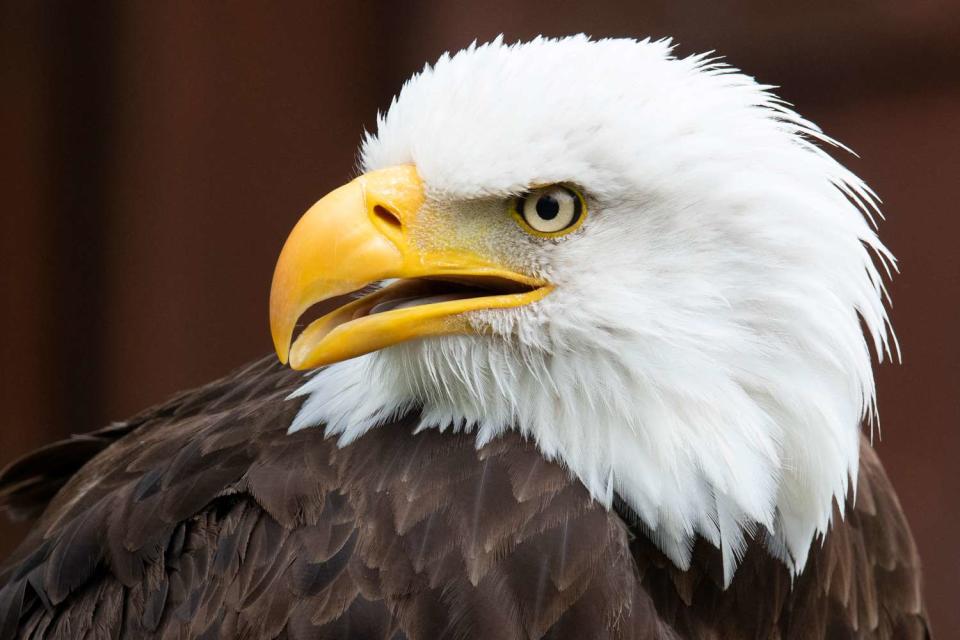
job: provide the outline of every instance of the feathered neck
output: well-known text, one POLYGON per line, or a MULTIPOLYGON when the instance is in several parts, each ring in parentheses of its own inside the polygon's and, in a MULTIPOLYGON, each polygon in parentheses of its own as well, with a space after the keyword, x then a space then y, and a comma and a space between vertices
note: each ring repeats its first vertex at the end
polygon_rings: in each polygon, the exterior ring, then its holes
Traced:
POLYGON ((828 531, 834 500, 843 508, 850 479, 857 476, 861 403, 852 400, 849 372, 826 360, 801 358, 777 364, 783 374, 761 380, 735 368, 711 366, 709 352, 695 359, 679 344, 670 359, 652 336, 585 332, 576 350, 515 346, 499 340, 453 337, 403 345, 328 367, 312 376, 295 395, 308 397, 290 430, 321 425, 344 446, 378 425, 419 409, 421 428, 474 432, 478 447, 513 428, 535 442, 546 458, 563 463, 588 489, 596 500, 609 508, 617 494, 637 513, 652 539, 680 568, 688 568, 694 539, 699 534, 723 552, 725 578, 729 583, 750 537, 762 534, 772 552, 796 573, 802 570, 813 538, 828 531))

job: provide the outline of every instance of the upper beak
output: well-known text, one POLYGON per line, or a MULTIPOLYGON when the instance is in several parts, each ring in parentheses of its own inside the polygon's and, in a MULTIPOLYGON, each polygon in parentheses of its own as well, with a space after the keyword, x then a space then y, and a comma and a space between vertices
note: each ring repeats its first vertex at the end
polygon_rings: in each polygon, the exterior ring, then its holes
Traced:
POLYGON ((504 268, 468 249, 426 250, 413 245, 409 237, 425 198, 422 182, 413 166, 405 165, 367 173, 328 194, 309 209, 293 229, 282 250, 275 269, 270 298, 270 323, 275 348, 280 360, 297 369, 307 369, 350 358, 414 338, 474 331, 463 314, 469 311, 520 306, 543 298, 551 289, 545 282, 504 268), (390 278, 403 279, 341 307, 311 323, 291 345, 295 325, 302 314, 314 304, 390 278))

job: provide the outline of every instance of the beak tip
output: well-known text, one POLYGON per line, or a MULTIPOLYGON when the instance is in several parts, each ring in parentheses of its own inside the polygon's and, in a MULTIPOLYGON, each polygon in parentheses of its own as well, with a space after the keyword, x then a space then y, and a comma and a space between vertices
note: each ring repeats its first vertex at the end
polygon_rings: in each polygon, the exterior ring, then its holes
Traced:
POLYGON ((308 342, 303 344, 302 342, 291 345, 286 359, 290 368, 297 371, 304 371, 314 369, 329 363, 329 360, 324 357, 322 349, 318 350, 317 345, 312 345, 308 342))
POLYGON ((288 364, 290 353, 290 342, 289 338, 287 339, 278 338, 275 332, 273 341, 275 353, 280 363, 284 365, 288 364))
POLYGON ((305 366, 304 367, 305 359, 302 354, 291 353, 288 362, 291 369, 299 371, 304 370, 310 368, 305 366))

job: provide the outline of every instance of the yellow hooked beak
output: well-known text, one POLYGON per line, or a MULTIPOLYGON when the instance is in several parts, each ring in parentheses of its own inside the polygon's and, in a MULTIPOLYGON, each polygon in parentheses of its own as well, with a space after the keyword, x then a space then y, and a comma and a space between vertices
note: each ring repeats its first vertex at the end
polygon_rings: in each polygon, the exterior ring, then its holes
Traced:
POLYGON ((418 337, 474 332, 463 314, 473 310, 517 307, 541 299, 552 289, 547 283, 506 269, 467 249, 425 250, 413 245, 409 236, 425 198, 422 183, 414 167, 406 165, 370 172, 329 193, 306 212, 288 237, 275 268, 270 299, 270 321, 274 345, 280 360, 296 369, 308 369, 347 359, 418 337), (291 346, 296 322, 313 304, 362 289, 383 279, 400 280, 336 309, 308 325, 291 346))

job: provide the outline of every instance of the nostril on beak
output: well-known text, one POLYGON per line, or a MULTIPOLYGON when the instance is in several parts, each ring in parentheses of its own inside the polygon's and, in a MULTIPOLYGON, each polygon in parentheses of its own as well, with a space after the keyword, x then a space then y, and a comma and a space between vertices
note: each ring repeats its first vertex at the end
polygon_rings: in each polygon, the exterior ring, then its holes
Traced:
POLYGON ((385 207, 379 204, 374 206, 373 210, 373 214, 390 228, 400 231, 402 228, 402 223, 399 217, 385 207))

